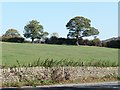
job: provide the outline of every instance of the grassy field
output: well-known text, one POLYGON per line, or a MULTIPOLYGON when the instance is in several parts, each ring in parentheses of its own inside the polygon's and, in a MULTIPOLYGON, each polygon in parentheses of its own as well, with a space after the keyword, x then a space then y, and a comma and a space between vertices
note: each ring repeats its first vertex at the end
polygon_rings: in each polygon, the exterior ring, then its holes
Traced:
POLYGON ((64 59, 74 61, 82 61, 86 62, 87 61, 91 62, 94 61, 107 61, 112 64, 113 63, 117 63, 118 61, 118 49, 108 48, 101 47, 85 46, 75 46, 59 45, 46 45, 36 44, 20 43, 2 43, 2 63, 6 65, 14 65, 18 62, 15 61, 18 60, 21 64, 25 64, 36 61, 39 57, 41 61, 42 60, 49 58, 50 59, 59 60, 64 59))

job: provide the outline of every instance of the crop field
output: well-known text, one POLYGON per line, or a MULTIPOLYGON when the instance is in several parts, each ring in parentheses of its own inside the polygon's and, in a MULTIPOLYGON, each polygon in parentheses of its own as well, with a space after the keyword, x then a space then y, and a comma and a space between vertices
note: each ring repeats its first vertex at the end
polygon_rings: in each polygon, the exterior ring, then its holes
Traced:
POLYGON ((40 61, 41 62, 46 59, 51 59, 55 61, 66 60, 78 62, 80 61, 85 62, 102 62, 102 61, 107 62, 111 65, 114 64, 118 65, 118 49, 108 48, 103 47, 87 46, 81 46, 63 45, 54 45, 40 44, 22 43, 4 43, 6 42, 2 43, 2 64, 5 65, 15 65, 18 63, 15 61, 19 61, 20 64, 28 64, 34 62, 39 59, 40 61))

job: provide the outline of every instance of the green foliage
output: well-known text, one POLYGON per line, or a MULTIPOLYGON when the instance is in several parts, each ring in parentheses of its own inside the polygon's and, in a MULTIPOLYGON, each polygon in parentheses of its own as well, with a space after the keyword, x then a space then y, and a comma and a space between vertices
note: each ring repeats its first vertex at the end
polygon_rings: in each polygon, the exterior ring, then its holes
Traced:
POLYGON ((99 33, 99 31, 93 27, 88 27, 91 29, 85 30, 83 31, 82 36, 82 37, 94 35, 98 35, 99 33))
POLYGON ((15 29, 8 29, 4 35, 2 36, 5 37, 10 37, 8 38, 15 37, 21 37, 17 30, 15 29))
MULTIPOLYGON (((41 35, 42 40, 43 39, 46 39, 49 34, 48 32, 43 32, 41 35)), ((39 36, 38 38, 40 39, 39 36)))
POLYGON ((16 87, 29 86, 35 87, 39 85, 48 85, 56 83, 56 82, 48 80, 26 80, 28 81, 24 80, 20 82, 6 82, 2 84, 2 87, 16 87))
POLYGON ((20 87, 20 83, 18 82, 6 82, 2 84, 2 87, 20 87))
POLYGON ((51 34, 51 37, 55 37, 58 38, 59 36, 60 35, 56 32, 55 32, 51 34))
POLYGON ((4 35, 2 37, 2 41, 7 42, 16 42, 20 43, 24 42, 24 38, 20 36, 20 35, 16 29, 8 29, 4 35))
POLYGON ((101 42, 99 38, 96 38, 91 41, 92 43, 93 41, 93 45, 96 46, 101 46, 101 42))
POLYGON ((119 48, 120 50, 120 37, 112 37, 114 38, 110 38, 102 41, 102 46, 105 47, 115 48, 119 48))
POLYGON ((79 38, 86 37, 87 36, 98 35, 99 33, 99 31, 93 27, 92 28, 90 22, 91 24, 91 20, 88 19, 83 17, 77 16, 73 18, 66 24, 66 26, 69 31, 68 35, 67 36, 67 37, 71 37, 76 38, 77 41, 76 42, 77 45, 79 45, 79 41, 78 43, 79 38))
POLYGON ((107 47, 116 48, 120 48, 120 40, 112 40, 108 42, 107 43, 107 47))
POLYGON ((2 36, 0 36, 0 43, 2 40, 2 36))
POLYGON ((36 20, 33 20, 28 23, 30 24, 27 24, 24 28, 24 37, 29 38, 33 39, 32 40, 33 43, 35 38, 36 39, 39 38, 37 39, 45 38, 48 34, 48 32, 44 32, 43 30, 43 26, 36 20))
MULTIPOLYGON (((109 62, 105 62, 104 60, 104 62, 100 60, 99 61, 95 61, 95 60, 91 62, 90 61, 86 62, 82 61, 74 61, 62 59, 63 60, 58 61, 51 59, 42 60, 42 63, 39 57, 39 59, 33 63, 32 62, 30 66, 28 65, 24 65, 24 66, 17 61, 17 66, 13 67, 8 67, 10 70, 10 72, 14 73, 17 77, 18 75, 18 79, 17 81, 5 82, 4 81, 3 86, 12 87, 10 86, 15 87, 27 86, 31 86, 35 87, 39 85, 48 85, 62 82, 68 80, 70 80, 70 74, 65 71, 64 74, 64 78, 62 75, 63 73, 59 73, 60 68, 63 67, 63 68, 71 66, 69 67, 85 66, 83 67, 89 66, 102 67, 106 67, 111 66, 109 62), (26 77, 25 74, 26 76, 25 72, 27 72, 27 69, 28 68, 31 67, 45 67, 46 70, 50 70, 50 74, 48 76, 47 72, 45 75, 44 73, 45 77, 40 77, 39 73, 38 75, 32 75, 35 73, 30 72, 28 76, 26 77), (24 68, 25 71, 24 72, 22 71, 23 69, 24 68), (30 77, 28 78, 27 77, 29 76, 30 74, 30 77), (23 67, 22 70, 21 68, 21 67, 23 67), (19 71, 16 70, 19 69, 19 71), (48 78, 49 77, 51 78, 48 78)), ((118 80, 120 80, 119 74, 118 76, 114 74, 109 74, 102 78, 114 78, 118 80)), ((7 68, 7 67, 4 67, 4 69, 7 68)), ((115 65, 114 65, 115 67, 117 66, 115 65)))
POLYGON ((22 37, 10 37, 12 38, 8 37, 3 37, 2 40, 4 42, 12 42, 19 43, 23 43, 24 42, 24 38, 22 37))

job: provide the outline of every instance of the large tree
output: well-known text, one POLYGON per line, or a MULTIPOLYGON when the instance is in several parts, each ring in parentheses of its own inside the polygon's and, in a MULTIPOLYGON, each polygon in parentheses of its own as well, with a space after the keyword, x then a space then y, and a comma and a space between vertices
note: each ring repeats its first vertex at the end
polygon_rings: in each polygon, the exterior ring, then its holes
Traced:
POLYGON ((43 26, 40 24, 41 23, 36 20, 33 20, 29 22, 24 28, 24 37, 29 38, 33 39, 32 40, 32 44, 34 41, 34 39, 38 39, 36 38, 40 39, 46 35, 48 35, 48 33, 43 31, 43 26))
POLYGON ((66 24, 67 30, 68 28, 69 32, 67 36, 68 38, 71 37, 76 38, 76 44, 79 45, 79 42, 78 42, 80 38, 90 36, 94 35, 93 36, 100 34, 99 33, 99 32, 96 28, 92 27, 91 26, 90 22, 91 24, 91 20, 81 16, 77 16, 73 18, 66 24))

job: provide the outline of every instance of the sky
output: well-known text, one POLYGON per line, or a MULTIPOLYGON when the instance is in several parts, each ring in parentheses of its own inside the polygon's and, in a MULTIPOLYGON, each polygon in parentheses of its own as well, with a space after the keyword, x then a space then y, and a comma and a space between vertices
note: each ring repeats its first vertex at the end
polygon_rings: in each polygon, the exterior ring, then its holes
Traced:
POLYGON ((4 34, 7 30, 13 28, 17 30, 22 35, 23 35, 24 27, 27 24, 32 20, 36 20, 40 22, 41 25, 43 25, 45 31, 49 32, 49 34, 56 32, 58 33, 60 37, 66 37, 68 32, 68 31, 65 26, 70 19, 75 17, 76 16, 82 16, 87 18, 91 20, 91 26, 92 26, 98 29, 100 33, 98 36, 101 40, 104 40, 113 37, 117 37, 118 35, 118 3, 116 2, 2 2, 1 5, 1 12, 0 12, 2 17, 0 17, 2 19, 2 23, 0 33, 0 35, 4 34))

